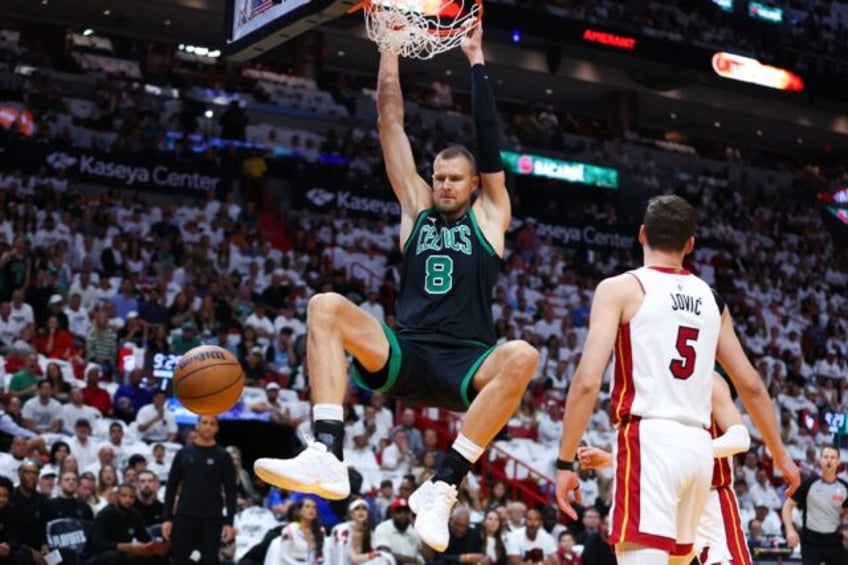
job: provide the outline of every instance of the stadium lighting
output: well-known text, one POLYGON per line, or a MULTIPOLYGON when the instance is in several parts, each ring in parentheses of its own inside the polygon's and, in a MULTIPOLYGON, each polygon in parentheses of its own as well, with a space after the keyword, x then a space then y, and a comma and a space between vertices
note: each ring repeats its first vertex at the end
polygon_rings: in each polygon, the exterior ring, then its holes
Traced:
POLYGON ((209 51, 208 56, 208 57, 212 58, 216 58, 220 57, 221 54, 220 50, 212 50, 214 51, 209 51))
POLYGON ((209 53, 209 49, 205 47, 195 47, 194 51, 196 55, 204 56, 208 54, 209 53))
POLYGON ((90 36, 94 34, 94 30, 90 28, 88 28, 83 31, 83 36, 87 36, 86 37, 90 36))
POLYGON ((214 114, 212 110, 206 110, 204 114, 206 118, 210 119, 213 118, 214 114))
POLYGON ((804 90, 804 83, 801 77, 787 70, 772 66, 763 64, 756 59, 726 52, 716 52, 712 58, 712 65, 716 74, 725 78, 780 90, 800 92, 804 90))
POLYGON ((195 47, 192 45, 188 45, 185 47, 185 51, 189 53, 194 53, 195 51, 195 47))

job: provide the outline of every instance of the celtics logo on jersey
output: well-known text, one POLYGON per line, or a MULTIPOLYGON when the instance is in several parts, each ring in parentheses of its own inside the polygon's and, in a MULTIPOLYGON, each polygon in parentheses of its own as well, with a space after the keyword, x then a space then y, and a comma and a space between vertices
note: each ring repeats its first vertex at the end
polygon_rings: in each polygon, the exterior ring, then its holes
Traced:
MULTIPOLYGON (((468 225, 444 226, 438 227, 430 223, 425 223, 420 227, 416 248, 417 255, 430 251, 452 250, 467 255, 472 255, 471 229, 468 225)), ((452 276, 454 264, 453 258, 448 255, 435 254, 428 257, 425 264, 425 290, 430 294, 445 294, 451 290, 453 281, 452 276)))

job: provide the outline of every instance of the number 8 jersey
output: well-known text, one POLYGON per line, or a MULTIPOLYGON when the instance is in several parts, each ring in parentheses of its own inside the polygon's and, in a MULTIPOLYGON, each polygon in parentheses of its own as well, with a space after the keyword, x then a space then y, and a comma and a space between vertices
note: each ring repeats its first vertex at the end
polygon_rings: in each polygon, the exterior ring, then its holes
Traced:
POLYGON ((619 328, 614 355, 614 379, 611 398, 611 419, 616 426, 633 416, 674 420, 685 425, 709 428, 711 421, 711 391, 717 344, 721 326, 721 305, 710 287, 702 280, 688 271, 653 267, 644 267, 628 273, 638 280, 644 293, 643 302, 631 320, 619 328))
POLYGON ((456 221, 446 223, 433 208, 421 211, 403 250, 403 263, 397 309, 397 320, 399 331, 407 333, 438 333, 464 340, 471 340, 488 345, 494 344, 496 339, 491 310, 493 291, 500 269, 500 259, 483 235, 472 208, 456 221))

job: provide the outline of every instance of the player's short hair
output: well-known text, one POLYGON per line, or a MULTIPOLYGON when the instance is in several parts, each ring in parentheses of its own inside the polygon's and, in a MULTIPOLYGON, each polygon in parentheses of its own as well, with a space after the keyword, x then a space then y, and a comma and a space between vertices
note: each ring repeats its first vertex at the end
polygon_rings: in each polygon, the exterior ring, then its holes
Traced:
POLYGON ((682 251, 694 233, 697 215, 694 207, 684 199, 675 195, 663 195, 650 198, 643 220, 648 246, 658 251, 682 251))
POLYGON ((449 159, 462 158, 469 162, 472 173, 476 174, 477 170, 477 166, 476 159, 469 149, 462 145, 458 144, 449 146, 439 152, 434 159, 434 161, 440 159, 449 159))

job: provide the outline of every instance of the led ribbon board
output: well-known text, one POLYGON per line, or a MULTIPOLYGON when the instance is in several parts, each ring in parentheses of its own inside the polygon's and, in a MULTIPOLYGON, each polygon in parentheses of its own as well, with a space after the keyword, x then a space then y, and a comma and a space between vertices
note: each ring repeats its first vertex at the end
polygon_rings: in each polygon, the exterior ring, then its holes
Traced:
POLYGON ((726 52, 716 52, 712 58, 712 66, 715 73, 724 78, 780 90, 799 92, 804 90, 804 83, 801 77, 787 70, 772 66, 763 64, 756 59, 751 58, 726 52))
POLYGON ((501 156, 508 171, 516 174, 542 177, 567 182, 585 184, 614 190, 618 188, 618 173, 616 169, 596 166, 583 163, 566 161, 530 154, 521 154, 508 151, 501 151, 501 156))

